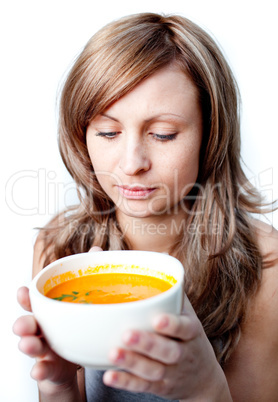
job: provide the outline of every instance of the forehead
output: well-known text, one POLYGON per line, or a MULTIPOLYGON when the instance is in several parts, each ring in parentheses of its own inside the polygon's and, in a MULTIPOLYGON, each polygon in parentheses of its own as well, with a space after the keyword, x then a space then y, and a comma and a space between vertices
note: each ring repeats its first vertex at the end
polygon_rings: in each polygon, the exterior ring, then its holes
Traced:
POLYGON ((141 82, 133 89, 114 103, 104 111, 104 115, 114 116, 123 115, 135 116, 139 113, 143 114, 146 119, 150 116, 155 115, 162 115, 166 114, 170 115, 193 116, 199 112, 199 95, 197 87, 187 75, 176 65, 170 65, 160 70, 141 82))

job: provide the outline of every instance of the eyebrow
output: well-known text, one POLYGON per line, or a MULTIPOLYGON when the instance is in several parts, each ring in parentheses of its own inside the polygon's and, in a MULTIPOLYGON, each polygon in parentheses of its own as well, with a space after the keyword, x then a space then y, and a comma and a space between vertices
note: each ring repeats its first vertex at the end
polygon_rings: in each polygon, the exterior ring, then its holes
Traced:
MULTIPOLYGON (((151 121, 156 119, 163 118, 164 116, 165 120, 168 116, 168 119, 172 117, 173 119, 177 118, 181 119, 186 120, 184 116, 179 115, 172 113, 162 113, 153 116, 149 118, 144 120, 145 123, 149 123, 151 121)), ((111 116, 106 113, 100 113, 100 115, 107 118, 112 120, 116 122, 119 122, 119 120, 111 116)))
POLYGON ((113 117, 108 115, 109 114, 104 113, 100 113, 100 116, 102 116, 117 122, 119 122, 119 120, 113 117))

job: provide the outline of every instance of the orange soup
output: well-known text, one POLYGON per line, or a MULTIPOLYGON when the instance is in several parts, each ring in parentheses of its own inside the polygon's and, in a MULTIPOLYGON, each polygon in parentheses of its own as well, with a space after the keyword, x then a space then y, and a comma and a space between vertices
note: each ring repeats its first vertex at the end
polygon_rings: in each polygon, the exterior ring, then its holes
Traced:
POLYGON ((131 302, 148 298, 160 294, 173 286, 163 279, 145 275, 124 273, 99 273, 97 274, 87 275, 68 280, 57 285, 47 292, 46 296, 53 299, 67 302, 91 304, 105 304, 131 302))

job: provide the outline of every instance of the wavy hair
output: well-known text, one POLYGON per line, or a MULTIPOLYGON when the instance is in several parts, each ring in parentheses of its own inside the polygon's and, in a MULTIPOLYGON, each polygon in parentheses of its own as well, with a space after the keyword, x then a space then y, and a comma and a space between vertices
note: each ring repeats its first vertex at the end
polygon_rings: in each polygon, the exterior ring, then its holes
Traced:
POLYGON ((179 234, 171 253, 183 263, 185 270, 185 290, 214 348, 218 361, 224 364, 232 353, 239 339, 241 327, 248 301, 259 285, 262 266, 262 257, 259 252, 250 213, 261 213, 261 198, 247 180, 240 163, 240 130, 238 89, 232 73, 217 44, 204 30, 186 18, 179 16, 166 16, 150 13, 143 13, 122 18, 107 25, 93 36, 75 62, 64 84, 60 99, 59 146, 64 163, 76 183, 80 204, 60 214, 41 231, 45 242, 45 265, 55 259, 79 252, 86 252, 94 244, 106 249, 128 249, 129 245, 118 226, 114 206, 97 181, 88 153, 86 143, 86 130, 91 120, 132 89, 143 80, 170 63, 176 63, 192 80, 198 89, 204 128, 198 180, 190 195, 191 207, 186 226, 179 234), (197 230, 189 231, 188 227, 203 228, 201 233, 197 230))

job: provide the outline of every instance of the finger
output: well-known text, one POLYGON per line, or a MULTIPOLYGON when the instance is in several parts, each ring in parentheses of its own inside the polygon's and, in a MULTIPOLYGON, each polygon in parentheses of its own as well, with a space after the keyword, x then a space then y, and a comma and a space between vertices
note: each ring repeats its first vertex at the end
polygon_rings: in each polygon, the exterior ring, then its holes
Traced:
MULTIPOLYGON (((48 380, 60 385, 67 383, 71 383, 73 378, 76 376, 77 367, 78 366, 74 364, 60 358, 53 352, 50 358, 42 360, 38 359, 36 363, 33 367, 31 371, 31 377, 37 381, 42 382, 45 380, 48 380)), ((40 385, 40 389, 42 389, 43 385, 42 383, 40 385)), ((49 384, 46 385, 49 391, 49 384)))
POLYGON ((18 318, 15 322, 13 326, 13 331, 16 335, 21 336, 33 335, 37 334, 37 336, 40 332, 38 325, 33 315, 26 315, 28 316, 23 316, 18 318))
POLYGON ((121 348, 116 348, 111 350, 109 357, 112 363, 125 370, 127 370, 135 375, 139 376, 141 378, 152 381, 158 381, 163 379, 165 375, 166 371, 166 367, 161 363, 150 359, 137 353, 132 351, 128 351, 121 348))
POLYGON ((202 331, 202 327, 196 315, 180 315, 180 316, 168 314, 161 314, 156 317, 153 321, 153 326, 156 331, 161 334, 184 341, 189 341, 199 336, 202 331))
POLYGON ((124 343, 128 348, 140 353, 160 362, 168 364, 174 364, 178 363, 181 358, 182 354, 182 350, 181 343, 177 342, 177 341, 158 334, 144 331, 129 330, 124 333, 123 340, 124 343))
POLYGON ((103 251, 101 247, 97 246, 92 246, 94 247, 90 248, 89 252, 103 251))
POLYGON ((48 360, 38 360, 36 364, 33 367, 31 371, 31 377, 37 381, 49 380, 50 381, 56 381, 61 375, 60 370, 55 362, 48 360))
POLYGON ((104 373, 103 380, 105 385, 120 389, 124 389, 129 391, 138 392, 144 392, 153 393, 159 395, 163 395, 164 386, 164 382, 160 381, 155 382, 151 382, 142 378, 137 377, 130 373, 121 371, 115 371, 109 370, 104 373))
POLYGON ((26 286, 19 288, 17 292, 17 299, 22 308, 27 311, 32 312, 31 304, 29 294, 29 290, 26 286))
POLYGON ((53 362, 45 361, 38 361, 33 367, 30 374, 33 379, 37 381, 42 381, 47 379, 51 379, 49 378, 52 377, 53 373, 55 370, 55 364, 51 363, 53 362))
POLYGON ((31 357, 44 357, 50 350, 48 346, 42 338, 39 338, 35 336, 26 336, 20 339, 19 346, 20 351, 27 355, 31 357))

